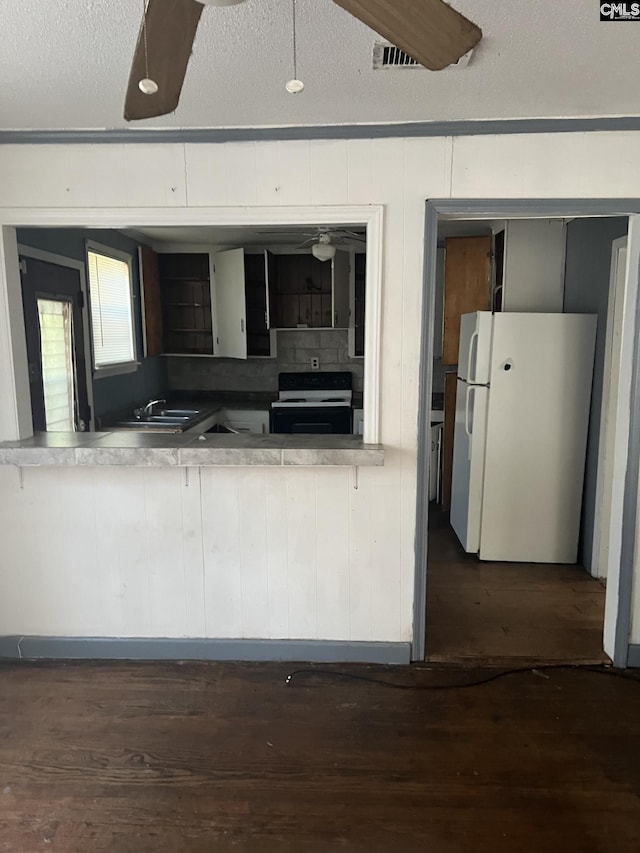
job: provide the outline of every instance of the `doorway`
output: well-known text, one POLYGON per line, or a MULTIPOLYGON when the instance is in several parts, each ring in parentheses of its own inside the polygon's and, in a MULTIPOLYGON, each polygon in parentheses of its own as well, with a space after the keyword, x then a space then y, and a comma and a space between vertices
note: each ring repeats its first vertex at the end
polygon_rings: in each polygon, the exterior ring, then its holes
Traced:
POLYGON ((80 272, 76 269, 21 255, 20 266, 33 426, 34 431, 86 431, 91 423, 87 387, 87 370, 84 347, 83 294, 80 272))
MULTIPOLYGON (((426 594, 426 659, 457 661, 468 659, 491 661, 520 659, 583 662, 597 662, 609 659, 603 652, 603 627, 605 608, 604 586, 581 567, 564 565, 534 564, 523 561, 514 564, 479 561, 476 553, 467 553, 451 530, 448 516, 436 505, 428 506, 422 484, 419 488, 428 522, 429 543, 426 594)), ((497 259, 494 252, 489 266, 493 281, 485 285, 486 311, 500 311, 502 298, 507 299, 507 312, 546 311, 590 313, 597 309, 558 305, 556 288, 547 274, 544 299, 557 302, 546 308, 517 303, 524 293, 527 297, 534 277, 523 275, 519 295, 513 288, 513 276, 505 282, 513 289, 496 288, 496 266, 501 274, 511 260, 497 259), (492 301, 498 293, 501 300, 492 301)), ((470 224, 455 218, 455 238, 465 237, 464 226, 471 224, 471 235, 483 235, 501 230, 500 214, 497 209, 493 216, 479 216, 470 224)), ((436 391, 438 381, 447 380, 448 367, 427 362, 423 370, 433 382, 431 390, 436 391)), ((422 430, 433 423, 430 392, 421 409, 421 445, 425 434, 422 430)), ((436 279, 436 244, 427 247, 427 278, 436 279)), ((605 274, 605 328, 612 240, 609 239, 605 274)), ((597 449, 601 411, 599 407, 595 418, 593 410, 588 423, 594 422, 595 445, 597 449)), ((434 335, 430 356, 439 352, 437 326, 424 330, 434 335)), ((428 301, 424 314, 438 304, 438 293, 427 290, 428 301)), ((557 228, 550 218, 545 225, 538 221, 535 226, 540 230, 557 228)), ((588 555, 581 553, 585 566, 591 557, 591 541, 587 542, 588 555)), ((437 220, 434 216, 426 228, 437 234, 437 220)), ((555 218, 563 228, 570 219, 558 216, 557 209, 555 218)), ((518 219, 523 220, 523 203, 518 203, 518 219)), ((441 408, 446 396, 446 387, 440 390, 441 408)), ((622 218, 625 234, 628 221, 626 216, 622 218)), ((455 207, 458 203, 445 202, 443 206, 455 207)), ((426 454, 422 450, 422 461, 427 463, 426 454)), ((625 349, 628 358, 629 337, 625 349)), ((567 202, 567 215, 572 206, 567 202)), ((433 323, 433 310, 428 319, 433 323)))

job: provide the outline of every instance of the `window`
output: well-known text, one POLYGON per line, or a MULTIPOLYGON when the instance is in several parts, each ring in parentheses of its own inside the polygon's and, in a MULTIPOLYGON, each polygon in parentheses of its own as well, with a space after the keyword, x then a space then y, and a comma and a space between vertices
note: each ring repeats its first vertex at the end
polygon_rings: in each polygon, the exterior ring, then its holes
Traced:
POLYGON ((131 267, 129 261, 114 254, 106 254, 88 245, 87 257, 88 265, 94 366, 96 371, 121 372, 122 368, 133 366, 136 360, 132 305, 131 267))

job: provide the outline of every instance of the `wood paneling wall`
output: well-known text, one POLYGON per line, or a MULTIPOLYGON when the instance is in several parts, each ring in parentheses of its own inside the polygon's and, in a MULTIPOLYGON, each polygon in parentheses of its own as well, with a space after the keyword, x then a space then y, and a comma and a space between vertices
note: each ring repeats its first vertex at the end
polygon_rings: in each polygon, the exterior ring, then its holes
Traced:
MULTIPOLYGON (((427 197, 640 197, 639 133, 533 135, 209 144, 53 145, 3 146, 0 161, 0 205, 7 208, 59 207, 59 224, 78 207, 175 208, 177 225, 183 209, 210 206, 383 204, 385 208, 381 371, 381 438, 387 449, 384 469, 360 469, 359 489, 354 490, 351 471, 338 469, 228 469, 191 471, 187 487, 184 471, 146 468, 25 469, 23 488, 15 468, 0 467, 0 633, 151 636, 274 637, 407 641, 412 635, 419 359, 421 322, 424 204, 427 197)), ((12 399, 10 358, 0 360, 0 400, 12 399)), ((16 415, 0 404, 0 437, 11 437, 16 415)), ((0 309, 0 354, 11 352, 4 305, 0 309)))

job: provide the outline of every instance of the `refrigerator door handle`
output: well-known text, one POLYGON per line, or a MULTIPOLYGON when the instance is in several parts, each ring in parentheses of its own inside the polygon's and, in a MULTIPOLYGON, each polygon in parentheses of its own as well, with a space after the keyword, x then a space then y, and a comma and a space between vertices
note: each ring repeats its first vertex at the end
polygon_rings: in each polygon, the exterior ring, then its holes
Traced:
POLYGON ((471 374, 471 369, 473 356, 474 344, 475 342, 477 344, 479 333, 477 329, 472 333, 469 342, 468 360, 467 369, 467 383, 475 383, 475 378, 471 374))
MULTIPOLYGON (((472 431, 469 427, 469 406, 471 393, 475 391, 475 387, 468 385, 466 391, 465 410, 465 414, 464 423, 465 431, 469 439, 473 438, 472 437, 472 431)), ((471 452, 471 448, 469 448, 469 455, 471 452)))

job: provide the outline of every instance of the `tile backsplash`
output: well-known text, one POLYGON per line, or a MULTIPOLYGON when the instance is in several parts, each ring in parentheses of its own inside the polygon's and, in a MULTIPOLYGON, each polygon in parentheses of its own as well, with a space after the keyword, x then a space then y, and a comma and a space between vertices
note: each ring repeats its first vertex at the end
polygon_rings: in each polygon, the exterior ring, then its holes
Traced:
POLYGON ((364 358, 353 359, 348 356, 348 330, 300 330, 278 330, 277 335, 277 358, 250 358, 246 360, 221 358, 187 357, 167 357, 169 388, 173 390, 194 391, 226 391, 277 392, 279 372, 311 371, 311 358, 318 357, 321 371, 352 371, 354 391, 363 391, 364 358))

